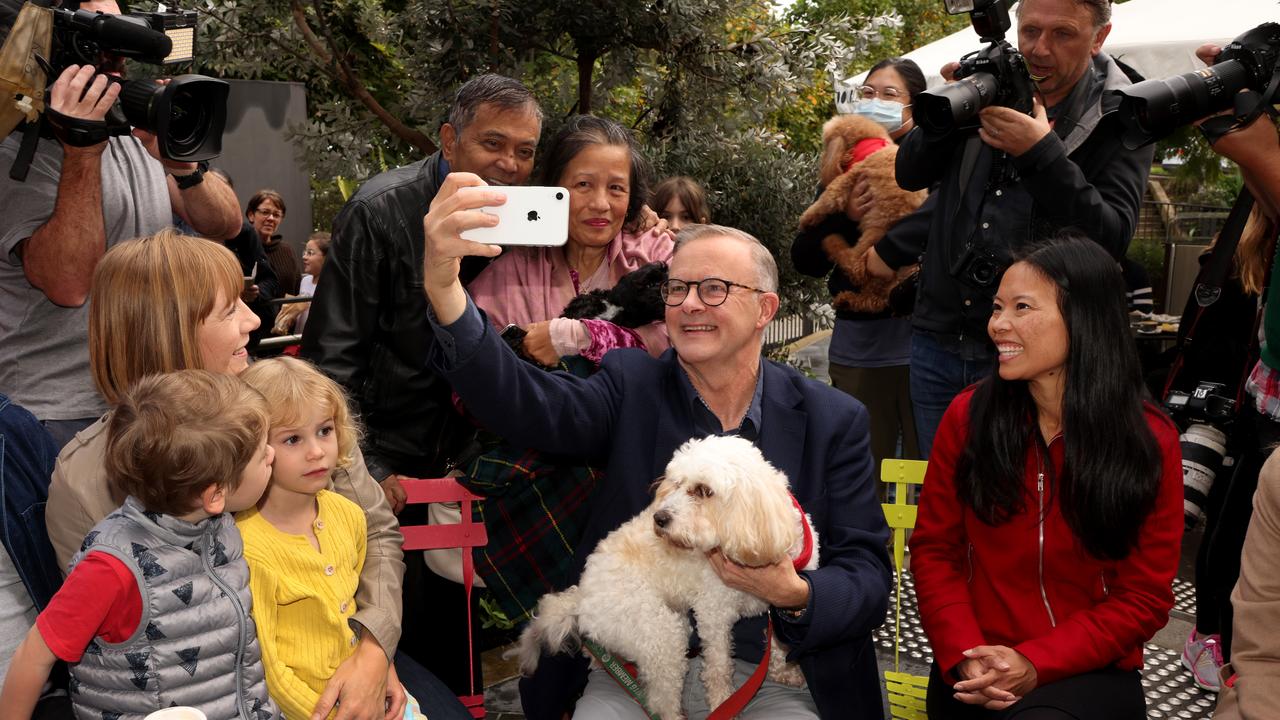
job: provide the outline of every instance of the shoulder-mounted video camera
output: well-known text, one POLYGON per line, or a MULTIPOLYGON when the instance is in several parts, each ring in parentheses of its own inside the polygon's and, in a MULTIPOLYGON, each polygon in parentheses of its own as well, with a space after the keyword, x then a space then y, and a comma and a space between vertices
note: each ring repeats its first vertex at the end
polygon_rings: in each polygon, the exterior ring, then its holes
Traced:
MULTIPOLYGON (((156 134, 160 152, 166 158, 187 162, 211 159, 220 155, 229 85, 224 81, 200 75, 186 74, 173 77, 166 83, 143 79, 127 80, 110 73, 108 79, 123 86, 117 101, 103 122, 92 122, 61 116, 48 107, 48 90, 63 70, 72 65, 92 65, 101 71, 122 69, 124 59, 167 67, 190 63, 195 59, 197 16, 193 11, 128 12, 126 3, 121 2, 123 14, 113 15, 79 9, 79 1, 65 2, 55 8, 53 0, 28 0, 24 3, 0 0, 6 15, 16 16, 0 55, 0 71, 24 75, 20 78, 0 77, 0 88, 14 87, 16 105, 27 108, 26 119, 33 126, 39 110, 61 140, 70 144, 96 144, 113 135, 128 135, 134 127, 156 134), (36 97, 22 98, 23 91, 36 97)), ((0 128, 5 136, 21 118, 0 128)))
POLYGON ((1202 124, 1206 134, 1221 134, 1247 124, 1280 99, 1280 24, 1268 22, 1249 30, 1224 47, 1212 65, 1201 70, 1162 80, 1148 80, 1114 91, 1121 96, 1118 117, 1126 129, 1123 138, 1125 146, 1132 149, 1154 142, 1168 135, 1178 128, 1204 117, 1230 109, 1234 110, 1233 116, 1211 119, 1202 124))
POLYGON ((919 94, 914 102, 913 115, 915 122, 931 135, 945 135, 957 130, 978 127, 977 114, 984 108, 993 105, 1007 107, 1029 114, 1033 112, 1036 89, 1021 53, 1004 38, 1011 24, 1006 0, 943 0, 949 14, 969 13, 973 27, 987 47, 964 56, 954 76, 957 81, 919 94))

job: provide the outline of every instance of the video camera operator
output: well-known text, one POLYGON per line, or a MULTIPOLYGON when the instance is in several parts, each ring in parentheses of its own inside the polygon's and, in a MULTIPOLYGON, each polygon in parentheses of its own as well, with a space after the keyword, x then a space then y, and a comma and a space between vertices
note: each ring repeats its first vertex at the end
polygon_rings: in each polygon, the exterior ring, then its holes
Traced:
MULTIPOLYGON (((65 130, 38 143, 25 182, 12 179, 9 171, 22 146, 23 132, 15 131, 0 143, 0 189, 6 211, 0 217, 0 339, 0 387, 41 419, 60 447, 107 409, 95 389, 89 373, 86 301, 94 268, 108 247, 129 238, 150 235, 171 224, 175 213, 202 235, 220 238, 235 235, 240 225, 238 202, 233 192, 221 179, 203 173, 205 165, 163 158, 155 134, 135 127, 131 135, 113 136, 89 144, 65 130)), ((90 127, 83 122, 102 124, 121 92, 122 85, 107 78, 124 75, 124 58, 103 52, 96 65, 68 64, 49 88, 47 116, 60 112, 64 127, 90 127)), ((116 0, 64 0, 60 9, 121 14, 116 0)))
POLYGON ((1023 0, 1018 7, 1017 52, 1001 39, 1009 20, 1003 4, 978 1, 971 15, 979 27, 979 12, 1003 14, 1003 27, 980 31, 1005 67, 994 99, 958 85, 928 92, 934 102, 952 92, 971 92, 977 108, 989 102, 967 125, 959 112, 942 103, 944 118, 917 103, 914 113, 919 126, 902 141, 895 166, 900 186, 913 191, 937 185, 934 199, 920 212, 933 212, 927 237, 891 233, 868 254, 868 270, 881 277, 923 258, 918 298, 914 313, 910 368, 910 387, 921 451, 927 456, 941 418, 955 394, 990 372, 997 355, 985 332, 992 296, 1012 253, 1063 227, 1075 227, 1118 258, 1123 256, 1134 230, 1153 155, 1153 149, 1126 150, 1112 114, 1118 102, 1108 91, 1132 83, 1124 68, 1100 49, 1110 30, 1111 0, 1023 0))

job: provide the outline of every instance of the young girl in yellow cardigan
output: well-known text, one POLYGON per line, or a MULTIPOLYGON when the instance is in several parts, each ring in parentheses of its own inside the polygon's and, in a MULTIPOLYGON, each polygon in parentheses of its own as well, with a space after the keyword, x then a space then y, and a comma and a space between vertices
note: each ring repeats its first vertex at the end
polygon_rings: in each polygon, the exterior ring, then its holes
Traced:
MULTIPOLYGON (((334 671, 354 651, 359 639, 349 622, 356 611, 355 594, 366 553, 365 517, 359 506, 327 488, 333 471, 349 463, 359 438, 341 387, 304 361, 288 356, 257 362, 239 377, 267 397, 271 417, 268 441, 277 455, 268 488, 256 507, 237 514, 236 523, 243 538, 259 640, 269 693, 290 720, 308 720, 334 671)), ((405 719, 422 718, 416 702, 410 697, 405 719)))

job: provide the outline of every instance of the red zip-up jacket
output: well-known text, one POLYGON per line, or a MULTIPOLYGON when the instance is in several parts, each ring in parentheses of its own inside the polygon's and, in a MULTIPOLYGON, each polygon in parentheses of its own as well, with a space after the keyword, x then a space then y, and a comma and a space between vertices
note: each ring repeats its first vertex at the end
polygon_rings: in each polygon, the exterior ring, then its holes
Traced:
POLYGON ((1100 560, 1086 552, 1064 520, 1052 478, 1061 478, 1065 444, 1060 436, 1049 443, 1047 455, 1034 444, 1026 459, 1026 511, 998 526, 987 525, 956 497, 955 469, 966 442, 972 388, 957 396, 948 409, 937 432, 919 504, 917 523, 910 542, 911 560, 922 623, 940 668, 949 674, 963 658, 963 651, 981 645, 1003 645, 1017 650, 1034 665, 1040 685, 1101 668, 1141 669, 1143 644, 1167 623, 1173 600, 1171 585, 1178 566, 1183 527, 1181 458, 1177 428, 1163 413, 1148 405, 1146 416, 1162 457, 1161 484, 1154 508, 1143 524, 1137 545, 1123 561, 1100 560))

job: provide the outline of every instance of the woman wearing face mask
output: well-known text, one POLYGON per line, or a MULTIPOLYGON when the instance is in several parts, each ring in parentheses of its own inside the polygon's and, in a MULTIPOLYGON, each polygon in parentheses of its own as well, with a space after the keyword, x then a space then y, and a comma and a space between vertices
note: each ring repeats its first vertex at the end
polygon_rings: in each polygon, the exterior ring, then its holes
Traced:
MULTIPOLYGON (((829 371, 833 386, 863 401, 871 415, 871 450, 876 462, 894 456, 900 439, 902 457, 912 459, 920 457, 908 389, 908 365, 910 342, 910 317, 892 317, 889 310, 869 313, 838 309, 829 351, 829 371)), ((912 60, 891 57, 876 64, 867 75, 854 111, 882 125, 896 143, 913 127, 910 108, 917 94, 927 89, 923 74, 912 60)), ((832 260, 821 245, 824 238, 835 233, 854 240, 860 235, 858 223, 873 201, 865 191, 849 202, 845 214, 830 215, 824 222, 797 235, 791 249, 794 266, 801 272, 814 277, 827 277, 829 289, 833 297, 844 291, 857 291, 856 286, 832 260)))

